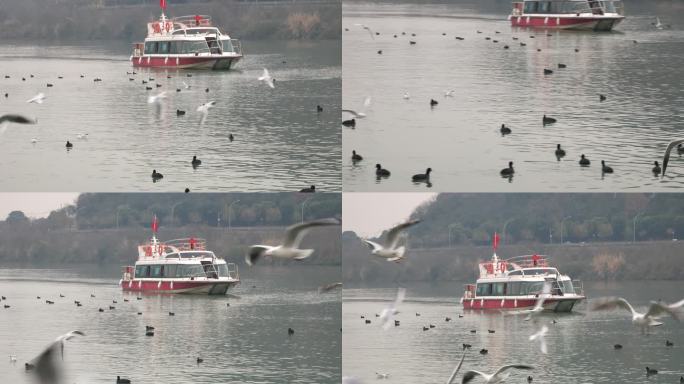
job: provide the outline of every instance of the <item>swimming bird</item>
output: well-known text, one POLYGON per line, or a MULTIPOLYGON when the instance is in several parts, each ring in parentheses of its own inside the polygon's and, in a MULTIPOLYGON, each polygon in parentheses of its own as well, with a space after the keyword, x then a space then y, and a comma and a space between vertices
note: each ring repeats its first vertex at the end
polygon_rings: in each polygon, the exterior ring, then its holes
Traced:
POLYGON ((566 64, 560 63, 558 64, 558 68, 566 68, 567 66, 566 64))
POLYGON ((299 191, 301 193, 314 193, 315 191, 315 185, 312 185, 308 188, 304 188, 299 191))
POLYGON ((658 374, 658 370, 650 368, 647 365, 646 368, 646 375, 648 376, 658 374))
POLYGON ((376 374, 377 379, 389 379, 389 374, 387 373, 375 372, 376 374))
POLYGON ((152 175, 153 182, 154 181, 164 178, 163 174, 159 173, 155 170, 153 170, 152 175))
POLYGON ((388 330, 393 322, 393 316, 399 313, 398 308, 404 300, 406 291, 405 288, 398 288, 397 292, 396 297, 393 303, 382 311, 379 317, 383 329, 388 330))
POLYGON ((512 176, 514 173, 513 162, 511 161, 509 161, 509 163, 508 167, 501 170, 500 173, 501 176, 512 176))
MULTIPOLYGON (((463 350, 464 351, 461 358, 459 362, 452 372, 452 373, 446 383, 447 384, 452 384, 463 363, 464 360, 467 352, 467 348, 464 347, 463 350)), ((466 345, 465 343, 464 346, 466 345)))
POLYGON ((376 164, 376 176, 381 177, 389 177, 391 173, 390 172, 389 170, 382 168, 383 167, 379 164, 376 164))
POLYGON ((292 335, 296 332, 291 328, 292 327, 288 328, 288 335, 292 335))
POLYGON ((398 246, 399 243, 402 237, 402 233, 408 228, 421 222, 421 220, 410 220, 395 226, 388 231, 383 245, 366 239, 362 239, 370 249, 372 254, 378 257, 384 258, 388 261, 394 261, 398 262, 403 259, 406 250, 404 246, 398 246))
POLYGON ((406 100, 410 99, 410 94, 407 92, 405 92, 403 96, 404 99, 406 100))
POLYGON ((342 125, 349 127, 355 127, 356 123, 355 119, 353 118, 351 119, 342 121, 342 125))
POLYGON ((501 383, 511 374, 506 372, 511 369, 530 370, 535 369, 531 366, 527 365, 516 364, 511 365, 507 365, 500 368, 492 374, 487 374, 479 371, 471 370, 466 372, 463 377, 461 383, 464 384, 471 382, 475 377, 480 376, 484 379, 484 383, 501 383))
POLYGON ((520 46, 526 46, 526 43, 522 42, 520 42, 520 46))
POLYGON ((599 99, 601 102, 606 100, 608 98, 605 95, 601 94, 599 94, 599 99))
POLYGON ((614 347, 614 349, 618 350, 623 348, 624 347, 620 344, 615 344, 614 347))
POLYGON ((649 328, 662 325, 663 323, 656 320, 666 315, 669 315, 676 320, 681 320, 684 316, 684 299, 674 304, 668 304, 661 302, 651 301, 646 313, 637 312, 626 299, 617 297, 603 297, 595 300, 591 307, 592 310, 607 310, 617 308, 622 308, 631 312, 633 324, 640 327, 642 333, 647 333, 649 328))
POLYGON ((169 316, 175 316, 175 312, 168 312, 169 316))
POLYGON ((196 361, 198 365, 204 361, 202 358, 198 357, 197 357, 196 361))
POLYGON ((502 124, 500 130, 502 136, 512 133, 512 130, 509 128, 504 125, 506 124, 502 124))
POLYGON ((162 99, 166 98, 166 93, 164 92, 159 93, 159 94, 151 96, 148 97, 147 102, 150 104, 157 103, 161 102, 162 99))
POLYGON ((542 118, 543 124, 543 125, 552 124, 556 122, 557 121, 555 118, 549 117, 545 115, 543 115, 543 120, 542 118))
POLYGON ((482 349, 478 352, 483 355, 488 354, 488 350, 483 348, 484 349, 482 349))
POLYGON ((587 159, 583 153, 579 161, 580 166, 584 166, 585 167, 590 165, 590 161, 588 158, 587 159))
POLYGON ((658 161, 654 161, 654 168, 653 166, 652 171, 656 177, 657 176, 662 172, 660 171, 662 171, 660 166, 659 165, 658 161))
POLYGON ((319 105, 316 106, 317 113, 319 113, 323 112, 323 107, 322 107, 319 105))
POLYGON ((363 160, 363 157, 360 155, 354 150, 352 152, 352 157, 351 157, 354 162, 363 160))
POLYGON ((559 144, 557 144, 557 148, 555 152, 555 155, 560 158, 560 157, 564 157, 566 154, 565 150, 561 149, 561 145, 559 144))
POLYGON ((540 345, 540 350, 543 354, 547 354, 548 352, 547 345, 545 340, 545 336, 548 331, 548 327, 544 324, 541 329, 536 333, 530 336, 529 339, 531 341, 539 341, 540 345))
POLYGON ((186 114, 186 112, 182 110, 177 109, 176 114, 178 116, 182 116, 186 114))
POLYGON ((25 102, 30 103, 42 104, 46 98, 45 94, 43 93, 38 93, 37 95, 30 99, 25 102))
POLYGON ((53 384, 61 382, 61 367, 55 363, 55 358, 58 353, 62 361, 64 358, 64 342, 78 336, 86 336, 82 331, 74 330, 62 335, 58 337, 39 355, 30 362, 25 364, 26 369, 36 374, 39 382, 43 384, 53 384), (34 368, 29 368, 30 365, 34 368))
POLYGON ((263 72, 262 76, 259 77, 258 80, 261 81, 265 82, 269 87, 274 88, 275 88, 274 84, 274 80, 271 76, 266 68, 263 68, 263 72))
POLYGON ((119 376, 117 376, 117 379, 116 384, 131 384, 131 380, 130 379, 122 378, 119 376))
POLYGON ((432 99, 430 101, 430 106, 432 107, 438 105, 438 102, 436 100, 432 99))
POLYGON ((548 75, 553 74, 553 70, 548 69, 544 69, 543 71, 544 75, 548 75))
POLYGON ((427 168, 425 174, 416 174, 412 176, 412 181, 416 182, 425 181, 429 181, 430 175, 430 174, 432 171, 432 169, 431 168, 427 168))
POLYGON ((674 343, 668 340, 666 340, 665 345, 669 347, 674 346, 674 343))
POLYGON ((372 30, 367 26, 363 24, 355 24, 353 25, 359 26, 368 31, 372 39, 374 39, 374 34, 372 30))
POLYGON ((251 266, 264 256, 269 256, 275 258, 302 260, 310 257, 314 250, 312 249, 298 249, 299 244, 308 231, 316 227, 341 225, 339 220, 332 218, 322 219, 296 224, 291 226, 286 229, 285 238, 282 244, 277 246, 261 245, 252 245, 245 256, 246 263, 251 266))
POLYGON ((234 135, 231 133, 229 133, 228 138, 230 142, 233 142, 234 140, 234 135))
POLYGON ((65 145, 66 148, 68 149, 73 148, 73 144, 69 141, 67 140, 66 144, 65 145))
POLYGON ((206 120, 208 116, 209 110, 215 106, 216 102, 214 101, 210 101, 208 102, 203 104, 197 107, 196 111, 200 113, 201 113, 200 125, 203 125, 206 120))
POLYGON ((613 173, 613 171, 612 167, 606 165, 604 160, 601 161, 602 167, 602 173, 613 173))
POLYGON ((195 156, 193 156, 191 163, 193 167, 194 168, 195 168, 202 164, 202 161, 195 156))

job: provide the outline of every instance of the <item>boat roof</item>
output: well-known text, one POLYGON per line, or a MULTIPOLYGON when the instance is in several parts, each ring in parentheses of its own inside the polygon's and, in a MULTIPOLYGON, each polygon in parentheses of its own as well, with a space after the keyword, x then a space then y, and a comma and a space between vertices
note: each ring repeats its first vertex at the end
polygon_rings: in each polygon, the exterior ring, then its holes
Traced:
POLYGON ((216 257, 213 252, 206 249, 206 239, 192 237, 168 240, 163 242, 154 237, 148 242, 138 246, 138 261, 158 260, 163 260, 168 258, 183 259, 202 258, 207 257, 214 258, 216 257))
POLYGON ((230 38, 229 36, 222 33, 219 28, 213 25, 211 16, 205 15, 191 15, 167 18, 163 13, 159 20, 154 21, 147 23, 147 35, 146 39, 167 38, 175 39, 179 36, 190 37, 203 37, 211 35, 220 36, 230 38))

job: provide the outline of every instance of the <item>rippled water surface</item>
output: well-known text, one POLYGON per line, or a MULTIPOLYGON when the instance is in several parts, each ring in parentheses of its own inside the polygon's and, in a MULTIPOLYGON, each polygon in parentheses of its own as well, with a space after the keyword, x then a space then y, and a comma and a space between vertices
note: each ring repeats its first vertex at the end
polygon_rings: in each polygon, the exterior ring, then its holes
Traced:
POLYGON ((10 125, 0 137, 2 191, 155 191, 212 190, 269 191, 297 190, 312 184, 325 191, 341 191, 339 109, 341 97, 340 41, 280 42, 243 42, 245 57, 234 71, 150 70, 136 69, 137 75, 126 75, 133 70, 128 60, 130 50, 128 44, 106 43, 82 45, 0 44, 0 113, 21 113, 38 118, 38 124, 31 126, 10 125), (200 127, 197 106, 212 100, 217 102, 204 125, 200 127), (276 80, 276 88, 272 89, 257 80, 265 66, 276 80), (164 91, 167 97, 160 106, 148 104, 147 97, 164 91), (40 91, 46 94, 47 100, 41 105, 25 103, 40 91), (152 184, 151 173, 154 168, 165 176, 162 181, 152 184), (204 162, 194 171, 190 162, 194 154, 204 162), (65 145, 67 139, 75 145, 68 153, 65 145), (176 109, 187 111, 185 116, 177 117, 176 109), (323 112, 317 114, 316 105, 323 106, 323 112), (87 141, 77 136, 86 133, 87 141), (183 81, 192 88, 185 90, 183 81))
MULTIPOLYGON (((514 372, 506 383, 526 383, 527 375, 533 375, 533 383, 676 383, 684 373, 684 325, 668 319, 647 337, 630 324, 627 311, 588 312, 586 304, 579 305, 572 313, 541 315, 541 321, 550 322, 554 319, 558 322, 550 325, 547 340, 549 354, 541 355, 538 347, 527 339, 541 327, 519 316, 504 316, 497 312, 463 311, 458 299, 462 293, 462 284, 454 283, 449 285, 408 287, 405 300, 396 319, 400 320, 400 326, 383 331, 374 315, 387 306, 396 293, 395 289, 345 289, 343 309, 343 375, 359 377, 366 382, 376 382, 375 372, 390 373, 389 383, 445 383, 462 355, 462 343, 470 343, 472 347, 455 382, 459 382, 464 372, 471 369, 492 373, 500 366, 513 363, 529 364, 536 368, 529 372, 514 372), (645 373, 645 365, 660 370, 658 375, 647 380, 645 373), (430 324, 436 325, 427 332, 421 328, 430 324), (673 347, 665 347, 665 340, 675 342, 673 347), (613 346, 618 343, 623 345, 623 350, 615 350, 613 346), (489 351, 485 356, 478 353, 483 347, 489 351), (372 321, 366 325, 362 314, 372 321), (453 319, 449 322, 444 321, 447 316, 453 319)), ((670 302, 684 298, 683 282, 585 283, 586 292, 590 298, 608 295, 622 295, 643 311, 649 300, 661 298, 670 302)))
MULTIPOLYGON (((317 292, 317 286, 339 280, 339 267, 300 267, 293 268, 263 268, 241 271, 242 283, 226 296, 147 295, 136 301, 136 295, 123 293, 117 285, 118 278, 79 273, 69 270, 0 270, 0 294, 8 298, 1 303, 11 305, 8 309, 0 308, 0 355, 3 359, 0 371, 0 383, 33 383, 24 371, 23 364, 39 354, 43 347, 59 335, 75 329, 85 332, 86 336, 70 340, 65 347, 66 383, 113 383, 118 375, 129 378, 136 383, 340 383, 341 327, 340 290, 322 295, 317 292), (145 337, 145 324, 156 327, 154 337, 145 337), (16 366, 8 363, 9 354, 16 354, 18 361, 16 366), (200 366, 195 363, 198 356, 205 360, 200 366), (295 335, 288 336, 288 327, 295 329, 295 335), (73 300, 80 300, 84 306, 77 307, 73 300), (45 299, 53 300, 56 304, 46 305, 45 299)), ((109 276, 115 275, 119 268, 115 266, 109 276)))
POLYGON ((600 33, 515 29, 505 20, 511 6, 507 1, 463 1, 446 4, 376 4, 346 1, 343 10, 343 60, 343 108, 362 110, 364 99, 370 95, 372 102, 354 129, 343 128, 343 175, 345 191, 401 191, 426 189, 426 184, 412 184, 411 175, 433 168, 431 189, 442 191, 562 191, 671 190, 684 184, 684 160, 676 155, 663 180, 650 174, 655 160, 661 161, 668 142, 682 137, 684 84, 680 69, 684 56, 684 9, 678 2, 654 1, 626 2, 628 18, 612 33, 600 33), (516 173, 511 183, 498 174, 512 160, 516 173), (388 179, 376 180, 374 170, 376 162, 392 172, 388 179), (672 28, 660 30, 651 25, 657 15, 672 28), (602 177, 600 160, 613 167, 616 173, 602 177), (577 161, 583 153, 593 162, 589 168, 580 168, 577 161), (559 142, 568 154, 559 161, 553 152, 559 142), (542 126, 542 115, 555 116, 557 124, 542 126), (358 151, 365 159, 353 165, 350 151, 358 151), (499 131, 502 122, 512 129, 512 134, 502 137, 499 131), (379 35, 372 36, 357 24, 363 24, 379 35), (453 97, 445 97, 445 90, 455 90, 453 97), (552 75, 543 75, 544 68, 555 70, 552 75), (440 103, 431 109, 429 99, 434 99, 440 103), (607 99, 600 103, 598 94, 605 94, 607 99), (559 70, 559 62, 568 66, 559 70))

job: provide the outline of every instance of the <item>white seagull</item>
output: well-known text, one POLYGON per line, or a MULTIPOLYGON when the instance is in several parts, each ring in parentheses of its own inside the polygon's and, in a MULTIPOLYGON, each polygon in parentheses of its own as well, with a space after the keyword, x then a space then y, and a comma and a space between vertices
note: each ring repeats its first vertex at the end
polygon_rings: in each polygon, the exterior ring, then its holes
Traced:
POLYGON ((662 173, 662 177, 664 177, 668 162, 669 162, 670 155, 672 150, 680 144, 684 143, 684 139, 681 139, 670 142, 665 152, 663 162, 662 173))
POLYGON ((633 324, 640 327, 642 333, 647 333, 650 326, 651 327, 663 325, 663 323, 656 320, 666 315, 669 315, 679 322, 684 316, 684 300, 669 305, 661 302, 651 301, 646 313, 641 313, 634 310, 634 309, 626 299, 617 297, 597 298, 591 306, 591 310, 604 310, 618 308, 622 308, 631 312, 633 324))
POLYGON ((389 379, 389 374, 387 373, 376 372, 376 375, 377 379, 389 379))
POLYGON ((37 120, 26 117, 21 115, 13 114, 9 114, 0 116, 0 135, 5 132, 10 123, 25 124, 36 124, 37 120))
POLYGON ((46 98, 45 94, 44 93, 40 93, 38 94, 25 102, 30 103, 42 104, 46 98))
POLYGON ((393 316, 399 313, 398 306, 404 301, 406 289, 404 288, 399 288, 394 302, 388 307, 384 309, 379 316, 383 329, 386 330, 392 326, 393 322, 393 316))
MULTIPOLYGON (((58 353, 63 361, 64 353, 64 342, 78 336, 86 336, 82 331, 74 330, 58 337, 40 354, 30 363, 35 367, 29 372, 35 372, 38 378, 38 381, 43 384, 54 384, 60 382, 60 368, 55 362, 55 358, 58 353)), ((29 364, 27 363, 26 367, 28 368, 29 364)))
POLYGON ((453 97, 455 90, 447 90, 446 89, 444 97, 445 96, 446 97, 453 97))
POLYGON ((338 225, 341 223, 336 219, 330 218, 328 219, 322 219, 293 225, 287 228, 285 239, 282 244, 277 246, 259 245, 254 245, 250 247, 245 257, 246 263, 251 266, 263 256, 268 256, 280 258, 300 260, 308 258, 315 251, 312 249, 297 249, 304 235, 312 228, 322 226, 327 226, 338 225))
POLYGON ((158 94, 151 96, 148 97, 147 101, 149 104, 158 103, 162 101, 160 100, 166 98, 166 92, 162 92, 158 94))
POLYGON ((452 384, 463 363, 464 360, 468 349, 464 349, 463 354, 458 364, 454 369, 450 377, 447 381, 446 384, 452 384))
POLYGON ((80 133, 82 134, 77 134, 77 138, 82 140, 86 140, 88 137, 88 133, 80 133))
POLYGON ((353 25, 359 26, 368 31, 372 39, 374 39, 374 34, 370 28, 370 27, 367 26, 363 24, 355 24, 353 25))
POLYGON ((272 88, 275 88, 274 84, 274 80, 270 75, 267 69, 265 68, 264 67, 264 71, 261 77, 258 78, 259 81, 263 81, 267 84, 272 88))
POLYGON ((363 105, 363 109, 359 112, 349 109, 342 109, 342 112, 346 112, 351 114, 356 118, 362 118, 366 117, 365 111, 370 105, 372 100, 370 96, 367 96, 364 101, 363 105))
POLYGON ((535 341, 535 340, 539 341, 540 345, 540 349, 543 354, 547 354, 548 352, 547 345, 545 339, 545 335, 546 335, 548 331, 548 327, 547 325, 543 325, 541 329, 536 333, 530 336, 529 339, 531 341, 535 341))
POLYGON ((529 315, 523 320, 528 321, 534 316, 538 315, 544 311, 544 305, 545 301, 551 294, 551 282, 545 281, 542 288, 542 292, 538 294, 538 297, 534 307, 531 309, 527 309, 512 311, 509 313, 514 314, 525 314, 529 315))
POLYGON ((513 369, 530 370, 534 369, 532 366, 515 364, 513 365, 507 365, 500 368, 493 374, 488 374, 478 371, 473 370, 467 371, 464 375, 462 380, 462 384, 468 383, 478 376, 482 376, 484 378, 484 382, 489 384, 496 383, 500 383, 504 381, 510 374, 507 370, 513 369))
POLYGON ((406 100, 410 99, 410 96, 408 92, 406 92, 403 96, 404 99, 406 100))
POLYGON ((210 101, 206 103, 201 105, 197 108, 197 112, 201 113, 202 115, 200 121, 200 125, 203 125, 208 115, 209 111, 209 109, 213 108, 216 103, 215 101, 210 101))
POLYGON ((657 29, 663 29, 663 26, 659 18, 660 17, 656 17, 656 21, 655 24, 654 24, 657 29))
POLYGON ((182 83, 185 89, 190 89, 190 85, 189 85, 185 82, 183 81, 182 83))
POLYGON ((409 227, 419 223, 421 220, 412 220, 398 225, 389 230, 384 246, 372 241, 366 239, 362 240, 371 248, 373 255, 387 259, 387 261, 399 261, 404 258, 405 246, 396 247, 401 239, 400 234, 409 227))

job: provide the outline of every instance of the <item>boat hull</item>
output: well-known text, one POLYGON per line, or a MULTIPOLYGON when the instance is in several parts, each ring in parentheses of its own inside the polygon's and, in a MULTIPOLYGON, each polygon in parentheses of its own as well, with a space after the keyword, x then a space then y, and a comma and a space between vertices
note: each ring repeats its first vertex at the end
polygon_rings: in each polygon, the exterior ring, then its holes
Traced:
POLYGON ((510 16, 511 25, 515 27, 544 28, 542 29, 567 29, 580 30, 603 31, 610 31, 620 23, 624 18, 624 16, 589 16, 561 15, 539 16, 526 16, 510 16))
POLYGON ((183 57, 159 56, 132 56, 130 59, 134 67, 161 68, 192 69, 227 70, 234 68, 237 63, 243 56, 187 56, 183 57))
POLYGON ((141 292, 148 293, 167 293, 190 294, 224 295, 230 287, 239 283, 237 281, 204 280, 200 281, 196 280, 188 281, 164 281, 138 280, 131 280, 120 283, 123 291, 141 292))
MULTIPOLYGON (((532 309, 536 304, 538 298, 519 298, 517 299, 509 297, 504 298, 500 297, 490 297, 486 298, 463 299, 463 308, 467 310, 511 310, 532 309)), ((575 296, 554 297, 544 300, 544 309, 555 312, 571 312, 575 304, 580 301, 584 300, 584 296, 573 295, 575 296)))

